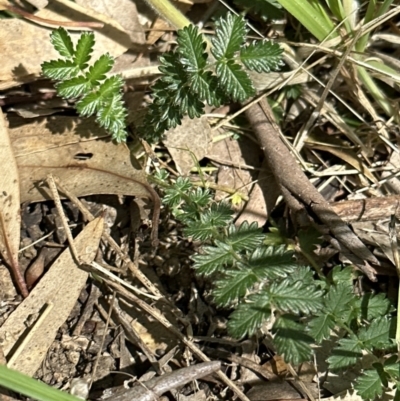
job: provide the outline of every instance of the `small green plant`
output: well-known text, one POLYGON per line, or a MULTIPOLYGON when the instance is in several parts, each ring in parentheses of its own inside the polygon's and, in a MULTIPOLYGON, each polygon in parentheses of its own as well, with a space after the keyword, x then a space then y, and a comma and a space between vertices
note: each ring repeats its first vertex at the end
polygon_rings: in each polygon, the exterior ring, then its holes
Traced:
MULTIPOLYGON (((300 266, 296 261, 294 253, 284 245, 269 246, 270 238, 259 229, 256 223, 249 224, 245 222, 238 227, 233 224, 231 210, 227 204, 213 202, 211 191, 193 186, 189 179, 180 177, 168 187, 168 174, 162 170, 156 177, 158 182, 165 187, 164 203, 169 206, 172 212, 184 225, 184 234, 202 243, 201 249, 192 257, 197 273, 212 279, 214 283, 212 294, 216 306, 233 309, 228 321, 228 333, 238 339, 255 334, 268 320, 272 325, 271 334, 278 354, 283 356, 288 363, 298 364, 310 360, 316 349, 328 339, 333 346, 327 361, 331 371, 356 370, 359 375, 354 385, 362 399, 373 399, 383 394, 388 388, 389 382, 397 388, 400 396, 400 364, 396 356, 388 358, 388 354, 396 349, 395 340, 396 319, 392 317, 393 307, 384 294, 367 293, 356 295, 353 288, 356 276, 351 267, 334 267, 327 277, 320 272, 318 276, 309 266, 300 266)), ((309 255, 312 246, 309 242, 310 235, 306 233, 299 243, 309 255)))
POLYGON ((122 77, 117 75, 107 78, 106 74, 113 68, 114 60, 109 54, 104 54, 89 67, 95 41, 94 34, 90 32, 81 35, 75 47, 67 31, 61 27, 51 33, 51 43, 62 58, 57 60, 47 61, 42 64, 42 71, 44 76, 57 81, 56 88, 59 95, 68 99, 75 98, 79 99, 76 105, 77 110, 81 116, 85 117, 96 115, 96 122, 111 134, 113 139, 119 142, 124 141, 127 137, 125 120, 127 113, 122 100, 122 93, 123 81, 122 77))
POLYGON ((160 70, 163 74, 152 88, 153 101, 149 108, 142 127, 142 131, 148 140, 155 141, 167 130, 180 124, 183 116, 187 114, 191 118, 200 117, 204 112, 205 103, 213 106, 217 106, 230 100, 237 101, 243 101, 255 94, 254 86, 249 76, 243 67, 254 71, 267 73, 279 69, 283 64, 281 58, 282 50, 279 45, 268 41, 256 41, 246 45, 247 28, 245 20, 241 17, 227 14, 226 18, 219 19, 216 23, 215 35, 211 41, 211 58, 207 50, 208 43, 205 38, 193 24, 177 31, 177 48, 173 51, 165 53, 160 57, 160 70))

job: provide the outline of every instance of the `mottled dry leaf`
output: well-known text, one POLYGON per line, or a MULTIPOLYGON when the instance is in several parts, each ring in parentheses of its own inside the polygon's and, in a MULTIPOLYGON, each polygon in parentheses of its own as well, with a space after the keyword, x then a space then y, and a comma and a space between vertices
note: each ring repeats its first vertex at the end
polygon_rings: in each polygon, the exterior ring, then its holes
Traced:
POLYGON ((168 149, 174 161, 179 172, 184 175, 188 174, 192 168, 196 166, 196 162, 201 161, 210 148, 210 141, 211 131, 206 117, 202 117, 197 119, 192 119, 185 117, 182 122, 182 124, 167 132, 163 141, 165 145, 168 149))
MULTIPOLYGON (((239 141, 228 138, 214 144, 207 156, 212 160, 220 164, 217 183, 218 185, 230 188, 246 195, 249 195, 259 172, 253 168, 260 168, 261 153, 257 145, 248 138, 241 138, 239 141)), ((216 199, 220 200, 229 196, 229 194, 222 191, 216 191, 216 199)), ((244 206, 243 202, 233 206, 237 212, 241 211, 244 206)), ((253 210, 253 214, 262 213, 261 211, 253 210)))
POLYGON ((51 199, 48 188, 42 182, 50 172, 58 177, 63 185, 76 196, 82 196, 94 194, 108 194, 129 195, 141 197, 152 198, 151 189, 147 183, 145 174, 138 164, 133 167, 129 149, 123 144, 118 145, 106 139, 90 140, 95 134, 100 135, 105 133, 97 128, 93 120, 80 120, 75 118, 59 116, 55 119, 45 120, 41 122, 35 120, 28 124, 19 125, 23 120, 16 118, 10 119, 10 135, 20 175, 21 202, 41 201, 45 199, 51 199))
MULTIPOLYGON (((34 375, 41 364, 60 327, 68 317, 87 279, 88 273, 78 267, 71 254, 70 250, 66 249, 58 258, 30 294, 10 316, 0 329, 0 342, 8 361, 8 367, 15 369, 30 376, 34 375), (33 316, 37 317, 36 322, 29 324, 27 319, 33 316), (19 345, 17 349, 16 345, 17 341, 19 345), (21 343, 25 337, 26 341, 21 343)), ((89 223, 74 241, 78 254, 86 259, 95 257, 103 230, 103 219, 98 218, 89 223)))

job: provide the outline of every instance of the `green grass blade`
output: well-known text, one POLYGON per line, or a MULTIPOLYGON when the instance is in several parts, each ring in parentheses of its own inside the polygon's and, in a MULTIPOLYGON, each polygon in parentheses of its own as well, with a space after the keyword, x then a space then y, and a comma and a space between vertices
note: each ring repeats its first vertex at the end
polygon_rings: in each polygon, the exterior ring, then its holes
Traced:
POLYGON ((81 401, 80 399, 60 390, 54 388, 46 384, 36 380, 19 372, 7 368, 6 366, 0 365, 0 387, 4 387, 28 397, 30 397, 40 401, 81 401))
POLYGON ((322 6, 308 0, 276 0, 291 14, 311 33, 320 41, 324 40, 329 34, 331 39, 338 35, 334 30, 335 26, 334 24, 322 6))

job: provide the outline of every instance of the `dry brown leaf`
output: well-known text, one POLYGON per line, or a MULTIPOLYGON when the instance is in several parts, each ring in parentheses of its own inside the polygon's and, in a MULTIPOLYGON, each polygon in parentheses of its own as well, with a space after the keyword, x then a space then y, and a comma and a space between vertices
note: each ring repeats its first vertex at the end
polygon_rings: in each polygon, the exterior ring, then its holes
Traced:
POLYGON ((11 144, 9 134, 3 114, 0 108, 0 160, 2 161, 3 171, 0 177, 0 253, 5 261, 13 271, 14 278, 23 296, 27 296, 28 293, 25 282, 19 269, 18 256, 20 237, 20 225, 21 221, 20 214, 20 198, 18 169, 13 150, 11 144))
POLYGON ((145 44, 145 36, 141 25, 139 21, 136 4, 130 0, 76 0, 75 3, 85 9, 87 13, 95 18, 98 13, 109 18, 101 20, 107 25, 99 31, 105 34, 109 33, 116 43, 121 44, 127 48, 132 46, 132 43, 145 44), (119 35, 116 31, 120 31, 119 35), (128 38, 130 42, 127 42, 128 38))
POLYGON ((182 120, 182 124, 173 129, 169 130, 165 135, 164 144, 168 149, 176 165, 178 171, 184 175, 188 174, 192 168, 196 166, 196 162, 201 161, 210 148, 210 142, 211 130, 206 117, 204 117, 193 119, 187 117, 182 120))
POLYGON ((50 173, 58 177, 63 185, 77 197, 94 194, 110 194, 127 195, 150 198, 154 200, 151 188, 147 182, 145 174, 138 165, 135 169, 132 165, 130 151, 124 144, 116 144, 106 139, 89 140, 91 134, 101 134, 101 130, 97 128, 92 120, 80 120, 76 118, 57 116, 57 118, 40 122, 36 120, 21 126, 15 124, 22 119, 14 118, 10 120, 10 136, 20 175, 21 202, 43 201, 45 199, 52 199, 46 186, 41 183, 50 173))
POLYGON ((250 193, 249 200, 246 204, 241 214, 235 222, 238 226, 245 221, 251 222, 257 222, 259 227, 263 227, 273 209, 280 194, 280 189, 275 180, 265 160, 259 173, 257 180, 250 193))
MULTIPOLYGON (((2 19, 0 26, 0 54, 5 55, 0 66, 0 91, 30 81, 40 76, 41 72, 41 65, 44 61, 59 58, 59 54, 54 50, 49 37, 50 33, 49 29, 25 21, 21 19, 2 19)), ((96 59, 101 55, 107 52, 115 58, 124 53, 131 45, 130 37, 119 24, 115 26, 107 25, 102 29, 94 32, 96 41, 92 58, 96 59)), ((53 3, 48 6, 52 9, 42 9, 35 15, 42 18, 61 21, 82 20, 82 14, 78 13, 70 8, 59 4, 53 3)), ((75 42, 81 33, 70 32, 72 37, 75 42)), ((88 19, 92 21, 93 17, 88 19)))
MULTIPOLYGON (((261 152, 256 144, 247 138, 243 138, 239 141, 228 138, 213 144, 211 151, 207 155, 212 160, 221 161, 221 166, 218 172, 218 186, 235 189, 248 196, 258 175, 258 171, 241 167, 243 166, 260 167, 261 152), (225 166, 223 161, 228 161, 225 166)), ((216 199, 220 200, 228 197, 227 193, 220 191, 216 191, 216 199)), ((236 211, 242 210, 244 204, 242 203, 237 205, 233 205, 236 211)), ((257 209, 252 211, 257 214, 257 209)))
MULTIPOLYGON (((66 249, 53 264, 49 270, 29 295, 10 316, 0 329, 0 342, 7 358, 9 367, 31 376, 35 374, 54 339, 59 328, 65 321, 69 315, 87 279, 88 274, 77 266, 69 249, 66 249), (36 317, 35 322, 28 322, 30 317, 36 317), (20 346, 14 350, 17 341, 20 346)), ((99 218, 89 223, 74 241, 75 246, 79 255, 85 257, 85 261, 92 261, 95 257, 103 230, 103 219, 99 218)))
POLYGON ((312 144, 312 148, 317 149, 328 152, 341 159, 356 169, 374 183, 377 183, 377 180, 372 173, 366 164, 361 161, 357 156, 356 153, 350 150, 337 147, 321 145, 322 144, 312 144))

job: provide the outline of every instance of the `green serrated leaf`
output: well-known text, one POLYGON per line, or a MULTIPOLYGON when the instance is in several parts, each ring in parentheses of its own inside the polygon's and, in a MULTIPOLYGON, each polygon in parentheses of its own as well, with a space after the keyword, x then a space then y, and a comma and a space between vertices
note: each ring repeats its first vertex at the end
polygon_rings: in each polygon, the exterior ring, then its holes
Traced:
POLYGON ((277 44, 273 43, 270 41, 254 41, 253 43, 241 49, 240 54, 240 60, 249 70, 253 70, 259 73, 263 72, 268 73, 272 71, 276 71, 280 69, 280 67, 284 65, 282 58, 283 49, 277 44))
POLYGON ((328 276, 333 283, 337 285, 345 285, 351 287, 353 286, 353 271, 352 267, 348 267, 342 268, 342 266, 336 266, 330 271, 328 276))
POLYGON ((90 116, 96 113, 99 109, 102 103, 102 99, 99 93, 97 92, 92 92, 85 96, 79 101, 77 102, 76 106, 77 110, 81 116, 90 116))
POLYGON ((52 44, 57 52, 62 56, 69 59, 72 59, 75 53, 73 44, 71 38, 68 33, 64 28, 61 27, 51 32, 50 38, 52 44))
POLYGON ((271 313, 268 300, 258 294, 255 294, 249 298, 247 302, 239 304, 236 310, 230 315, 227 327, 228 329, 228 333, 239 340, 248 335, 251 335, 270 317, 271 313))
POLYGON ((220 80, 220 84, 229 96, 235 101, 243 101, 255 94, 255 90, 252 82, 247 73, 242 69, 240 65, 235 63, 232 61, 228 61, 227 63, 217 62, 216 69, 216 73, 220 80))
POLYGON ((207 54, 205 50, 206 48, 206 43, 203 38, 203 35, 199 33, 198 28, 193 25, 188 25, 182 29, 177 32, 178 36, 177 41, 179 46, 178 51, 181 56, 179 61, 183 64, 186 71, 194 73, 198 72, 206 66, 207 54))
POLYGON ((384 350, 393 347, 394 344, 393 339, 395 335, 396 328, 393 320, 388 318, 387 315, 379 318, 375 319, 366 327, 361 328, 358 334, 359 340, 364 342, 364 346, 368 349, 379 349, 384 350))
POLYGON ((285 246, 271 247, 265 247, 263 246, 256 249, 250 256, 248 260, 248 265, 254 269, 258 269, 258 272, 263 278, 268 279, 283 278, 294 271, 299 267, 293 257, 293 252, 287 250, 285 246))
POLYGON ((274 342, 278 354, 284 357, 284 360, 288 363, 292 363, 294 366, 304 362, 309 361, 313 353, 312 349, 310 345, 314 340, 304 332, 304 326, 297 322, 297 318, 291 315, 282 315, 276 322, 274 325, 275 336, 274 337, 274 342))
POLYGON ((335 321, 331 315, 327 314, 324 314, 314 318, 309 322, 308 327, 308 333, 314 338, 317 343, 321 343, 324 340, 330 337, 331 330, 335 327, 335 321))
POLYGON ((360 341, 355 337, 339 339, 339 346, 334 348, 331 352, 331 356, 327 360, 329 364, 330 369, 334 370, 338 370, 343 369, 349 367, 353 365, 357 362, 357 359, 362 357, 362 349, 360 341))
POLYGON ((232 263, 233 258, 230 246, 221 242, 216 241, 216 246, 206 246, 202 248, 202 254, 198 254, 193 256, 192 258, 195 262, 193 267, 198 270, 198 273, 202 274, 207 276, 212 274, 219 270, 222 270, 225 264, 232 263))
POLYGON ((261 245, 264 235, 256 222, 250 224, 246 220, 238 227, 232 224, 228 228, 226 242, 230 244, 235 252, 240 252, 244 250, 254 250, 256 247, 261 245))
POLYGON ((367 319, 369 322, 376 318, 387 315, 391 311, 392 307, 390 300, 386 296, 386 294, 382 293, 374 295, 373 293, 365 293, 360 299, 360 304, 361 314, 362 318, 367 319))
POLYGON ((98 92, 101 96, 104 99, 116 93, 120 93, 122 89, 124 82, 121 76, 120 75, 116 75, 106 79, 98 88, 98 92))
POLYGON ((331 286, 326 297, 325 303, 327 312, 331 313, 334 317, 340 318, 345 316, 345 312, 349 312, 350 308, 349 304, 356 298, 352 291, 352 288, 346 285, 338 285, 336 286, 331 286))
POLYGON ((126 125, 125 121, 127 113, 123 103, 121 94, 116 94, 111 97, 106 99, 102 104, 96 115, 96 120, 100 126, 105 128, 109 132, 111 133, 112 137, 115 141, 120 142, 126 140, 127 134, 125 129, 126 125))
POLYGON ((225 276, 223 280, 218 280, 215 284, 215 288, 213 292, 213 296, 215 301, 218 306, 224 307, 236 301, 241 297, 243 297, 250 288, 258 281, 258 277, 250 271, 231 271, 226 272, 225 276))
POLYGON ((56 86, 58 92, 61 97, 68 98, 78 97, 82 95, 87 93, 91 88, 90 84, 85 77, 79 76, 81 77, 77 77, 58 83, 56 86))
POLYGON ((190 82, 192 90, 197 93, 202 101, 206 101, 209 105, 217 107, 222 103, 222 96, 220 92, 220 88, 218 86, 218 81, 216 77, 209 71, 204 71, 190 76, 190 82))
POLYGON ((217 60, 224 58, 231 59, 234 55, 235 52, 239 51, 245 41, 247 32, 245 20, 240 16, 229 13, 225 18, 221 18, 216 21, 216 34, 212 41, 213 46, 211 50, 212 53, 217 60))
POLYGON ((74 56, 74 63, 82 70, 86 68, 91 56, 95 42, 95 38, 93 32, 85 32, 79 38, 74 56))
POLYGON ((374 399, 379 396, 383 395, 383 389, 381 379, 379 373, 375 370, 366 370, 357 378, 355 386, 354 386, 357 391, 358 395, 364 400, 374 399))
POLYGON ((274 282, 265 290, 269 295, 271 299, 271 303, 278 309, 285 312, 309 314, 319 312, 322 308, 322 298, 323 292, 315 288, 315 286, 306 286, 301 282, 291 283, 290 280, 284 280, 280 283, 274 282))
POLYGON ((392 380, 397 381, 400 379, 400 364, 397 360, 397 355, 393 355, 393 356, 389 358, 384 362, 384 366, 383 368, 386 373, 390 376, 392 380))
POLYGON ((75 66, 73 62, 69 60, 64 60, 58 59, 60 60, 54 60, 47 62, 42 63, 41 67, 43 75, 50 79, 59 80, 63 80, 69 78, 75 77, 79 72, 79 67, 75 66))
POLYGON ((184 231, 186 235, 190 236, 195 239, 204 241, 213 237, 217 236, 221 228, 226 226, 232 219, 233 212, 227 204, 223 202, 219 203, 212 203, 209 208, 200 213, 199 217, 197 217, 199 210, 195 209, 189 213, 189 206, 186 205, 182 208, 186 215, 185 218, 190 217, 194 218, 193 221, 187 222, 187 227, 184 231))
POLYGON ((325 281, 316 280, 314 277, 314 272, 307 266, 298 266, 295 270, 288 275, 287 279, 291 283, 301 282, 305 286, 311 286, 311 285, 317 288, 317 287, 322 289, 322 286, 325 285, 325 281))
POLYGON ((99 85, 99 81, 105 80, 106 76, 105 74, 109 72, 112 68, 114 63, 114 59, 107 53, 99 57, 99 58, 89 69, 88 73, 86 74, 86 78, 93 84, 99 85))

